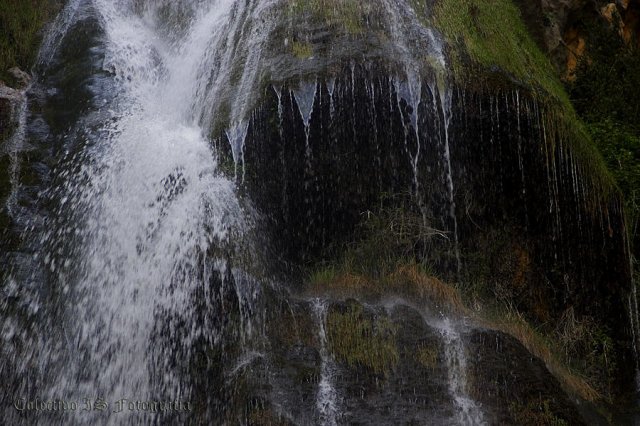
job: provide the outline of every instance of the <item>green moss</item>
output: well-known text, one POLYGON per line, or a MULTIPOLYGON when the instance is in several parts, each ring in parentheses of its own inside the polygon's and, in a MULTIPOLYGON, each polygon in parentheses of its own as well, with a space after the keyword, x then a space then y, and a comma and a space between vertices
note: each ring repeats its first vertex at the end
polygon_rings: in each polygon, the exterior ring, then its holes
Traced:
POLYGON ((399 358, 395 340, 396 329, 388 317, 372 318, 366 315, 361 304, 351 301, 343 311, 332 309, 329 313, 327 319, 327 334, 330 351, 337 360, 353 367, 358 366, 367 368, 378 374, 387 374, 397 365, 399 358))
POLYGON ((325 283, 333 282, 337 279, 339 272, 335 265, 330 264, 328 265, 318 267, 309 273, 308 282, 315 284, 322 285, 325 283))
MULTIPOLYGON (((589 401, 597 401, 607 396, 612 367, 611 360, 611 341, 604 332, 580 334, 575 342, 568 342, 554 327, 536 327, 516 309, 515 294, 520 294, 531 271, 531 262, 526 246, 519 246, 513 234, 504 230, 487 238, 486 246, 479 246, 478 253, 484 253, 483 260, 489 257, 506 264, 498 267, 485 261, 472 271, 478 275, 477 289, 464 284, 465 293, 463 297, 457 288, 436 278, 433 272, 415 261, 416 248, 435 235, 422 218, 413 211, 410 204, 402 205, 403 198, 392 197, 394 207, 384 207, 368 215, 358 234, 359 239, 348 245, 333 262, 319 265, 308 274, 308 293, 314 296, 329 296, 343 300, 356 298, 373 304, 390 297, 401 297, 418 306, 436 307, 440 311, 473 318, 477 323, 487 328, 501 331, 514 337, 532 354, 543 361, 551 373, 558 378, 567 392, 589 401), (502 298, 488 289, 496 289, 496 279, 504 280, 502 298)), ((329 311, 327 329, 330 348, 336 359, 351 365, 365 366, 374 371, 388 371, 397 361, 397 350, 391 337, 396 330, 384 333, 388 327, 364 313, 362 306, 356 302, 350 302, 345 309, 329 311)), ((426 369, 433 369, 438 363, 438 347, 417 347, 413 358, 426 369)), ((563 329, 575 336, 575 321, 569 321, 563 329)), ((583 329, 597 330, 593 323, 587 328, 584 323, 577 324, 583 329)), ((547 309, 543 306, 540 310, 543 314, 547 309)), ((534 304, 539 300, 532 298, 534 304)))
POLYGON ((445 36, 451 45, 462 49, 456 49, 451 57, 455 72, 459 76, 465 73, 469 64, 465 62, 464 54, 468 55, 473 62, 488 68, 496 66, 523 82, 535 87, 539 86, 548 93, 568 102, 568 98, 547 57, 540 51, 528 32, 520 16, 519 9, 509 0, 440 0, 435 7, 434 24, 445 36))
POLYGON ((363 21, 363 17, 368 9, 366 3, 359 0, 297 0, 290 3, 289 10, 292 17, 298 17, 305 16, 314 20, 323 22, 330 26, 337 27, 341 27, 349 33, 354 34, 362 33, 364 28, 363 21))
POLYGON ((428 252, 435 238, 441 238, 443 231, 432 228, 430 219, 419 212, 417 202, 407 193, 390 195, 385 193, 380 200, 381 206, 363 216, 362 222, 358 225, 354 241, 327 254, 334 261, 316 265, 308 271, 306 282, 309 295, 323 295, 330 294, 335 297, 348 298, 352 297, 374 302, 388 296, 401 296, 420 304, 438 307, 444 311, 458 311, 462 305, 457 290, 434 277, 432 266, 435 256, 432 251, 428 252))
MULTIPOLYGON (((450 60, 454 79, 463 85, 475 82, 492 78, 492 74, 506 74, 529 90, 535 97, 543 102, 545 114, 552 129, 547 142, 553 147, 558 143, 567 143, 583 165, 589 166, 595 189, 594 194, 607 199, 615 185, 602 158, 576 114, 563 85, 546 55, 540 50, 526 28, 518 8, 511 0, 439 0, 434 8, 433 25, 441 31, 450 47, 450 60)), ((504 76, 499 76, 498 80, 504 81, 504 76)))
POLYGON ((438 365, 438 357, 439 353, 438 348, 431 347, 427 346, 420 346, 415 354, 416 360, 424 367, 430 370, 435 370, 438 365))
POLYGON ((309 42, 304 42, 294 41, 291 46, 293 55, 300 59, 305 59, 310 58, 313 54, 313 47, 309 42))
POLYGON ((22 1, 10 0, 0 0, 0 36, 0 79, 12 80, 6 71, 13 66, 18 66, 23 69, 28 69, 32 64, 36 54, 38 45, 41 39, 41 30, 44 25, 53 15, 56 9, 56 2, 48 0, 26 0, 22 1))

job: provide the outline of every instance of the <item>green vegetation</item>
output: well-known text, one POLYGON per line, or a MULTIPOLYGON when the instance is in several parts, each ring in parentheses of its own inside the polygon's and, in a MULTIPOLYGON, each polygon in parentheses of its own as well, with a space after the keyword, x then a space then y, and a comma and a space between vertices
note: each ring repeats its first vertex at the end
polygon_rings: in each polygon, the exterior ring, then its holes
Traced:
POLYGON ((294 55, 299 59, 307 59, 313 55, 313 47, 310 43, 306 42, 294 41, 292 44, 292 51, 294 55))
POLYGON ((296 0, 290 2, 289 11, 292 17, 308 16, 315 20, 324 22, 330 26, 335 27, 340 27, 352 34, 357 34, 363 32, 363 16, 369 9, 367 2, 356 0, 296 0))
POLYGON ((567 96, 548 59, 539 49, 529 34, 521 18, 519 9, 509 0, 440 0, 435 7, 434 16, 434 24, 445 36, 453 48, 451 59, 456 77, 466 76, 470 66, 477 64, 488 69, 498 67, 503 71, 509 73, 525 84, 535 89, 539 88, 558 99, 568 104, 567 96))
POLYGON ((366 274, 357 274, 349 270, 349 264, 345 263, 338 267, 332 266, 314 271, 308 280, 309 284, 308 292, 313 295, 328 294, 342 298, 358 298, 376 302, 391 294, 401 296, 418 304, 438 307, 446 312, 460 312, 464 309, 459 292, 453 287, 427 273, 414 262, 403 265, 398 265, 397 269, 377 278, 366 274))
POLYGON ((602 19, 592 22, 584 22, 587 35, 587 54, 582 57, 578 64, 574 81, 568 84, 571 97, 581 118, 586 122, 586 127, 591 137, 602 153, 607 165, 623 194, 628 236, 630 242, 633 263, 634 285, 640 288, 640 266, 637 261, 640 257, 640 103, 640 51, 637 40, 632 39, 627 43, 620 37, 619 22, 615 21, 611 24, 602 19))
POLYGON ((10 83, 12 78, 6 73, 8 69, 14 66, 18 66, 22 69, 29 69, 33 63, 41 37, 41 31, 44 25, 53 15, 57 9, 57 2, 50 0, 0 0, 0 40, 0 78, 10 83))
POLYGON ((416 360, 424 367, 430 370, 436 370, 438 363, 438 357, 439 353, 438 348, 431 347, 427 346, 420 346, 416 353, 416 360))
POLYGON ((413 196, 407 192, 398 194, 381 194, 379 203, 374 212, 368 211, 365 219, 359 224, 356 230, 355 241, 338 249, 339 254, 343 255, 341 269, 355 273, 368 275, 375 279, 379 279, 397 270, 399 266, 414 263, 421 269, 427 271, 432 267, 426 260, 426 252, 433 237, 441 237, 448 238, 445 232, 435 229, 430 225, 431 219, 422 216, 413 196))
POLYGON ((417 207, 408 194, 401 194, 393 197, 383 197, 382 205, 375 213, 371 212, 358 228, 356 238, 354 242, 339 250, 337 260, 314 268, 309 273, 307 292, 311 294, 323 294, 328 293, 345 298, 362 298, 376 302, 388 294, 396 294, 418 303, 434 305, 446 311, 459 311, 462 307, 461 297, 457 290, 434 277, 426 253, 436 236, 441 239, 444 233, 429 226, 428 220, 417 211, 417 207))
POLYGON ((633 41, 627 45, 619 35, 616 24, 612 25, 603 20, 586 23, 589 36, 587 42, 587 55, 582 57, 577 69, 575 81, 568 85, 571 97, 581 118, 586 122, 586 128, 603 155, 607 164, 624 195, 629 228, 629 234, 636 250, 640 247, 638 224, 640 219, 640 101, 640 52, 633 41))
POLYGON ((372 318, 366 315, 362 305, 354 301, 350 301, 344 310, 331 309, 327 318, 327 337, 330 350, 336 359, 353 367, 365 367, 377 374, 386 374, 395 367, 399 359, 395 338, 396 329, 388 317, 384 316, 372 318))
MULTIPOLYGON (((515 338, 531 353, 543 361, 548 369, 560 382, 567 391, 588 401, 597 401, 606 396, 608 381, 604 384, 600 381, 601 377, 595 374, 591 376, 587 375, 587 371, 578 368, 580 361, 595 370, 601 367, 597 362, 585 358, 577 359, 572 359, 569 353, 563 352, 568 342, 554 330, 547 330, 540 327, 535 327, 525 318, 523 314, 512 307, 486 301, 486 305, 474 312, 475 317, 480 323, 489 328, 501 331, 515 338)), ((581 336, 585 345, 592 347, 596 343, 586 340, 586 336, 581 336)))
MULTIPOLYGON (((553 146, 561 140, 569 143, 582 164, 590 166, 596 194, 602 197, 608 197, 614 184, 601 156, 577 116, 563 85, 546 55, 538 47, 528 31, 521 17, 520 9, 510 0, 437 0, 432 22, 444 35, 450 47, 450 61, 452 65, 454 79, 465 85, 478 80, 478 76, 483 74, 488 81, 496 73, 501 74, 505 73, 528 88, 534 96, 543 101, 548 122, 557 130, 549 133, 549 141, 553 146)), ((498 81, 504 81, 504 77, 500 76, 498 81)))
MULTIPOLYGON (((431 228, 408 201, 399 202, 395 199, 394 207, 382 207, 376 212, 371 213, 360 227, 356 241, 348 245, 335 260, 309 271, 307 292, 314 296, 322 295, 344 300, 356 299, 374 303, 391 296, 399 296, 417 305, 472 318, 484 327, 501 331, 514 337, 531 353, 543 361, 551 373, 559 379, 566 391, 589 401, 599 401, 612 395, 611 380, 615 369, 612 340, 606 330, 601 329, 595 320, 588 318, 577 318, 569 308, 558 322, 549 320, 545 325, 535 314, 537 326, 520 310, 516 301, 527 284, 527 276, 531 275, 532 262, 525 247, 519 247, 514 236, 508 232, 502 232, 508 241, 501 242, 494 236, 489 236, 487 240, 498 245, 494 254, 502 263, 499 269, 487 263, 485 274, 477 270, 475 283, 470 285, 471 276, 465 276, 457 288, 438 279, 425 262, 427 255, 423 250, 439 232, 431 228)), ((327 328, 333 353, 339 359, 353 365, 365 365, 378 372, 389 368, 396 356, 390 337, 386 340, 375 332, 376 324, 364 315, 361 305, 353 302, 344 312, 330 312, 327 328), (368 354, 377 354, 378 361, 369 358, 368 354)), ((438 348, 422 347, 415 352, 416 360, 427 369, 437 365, 438 348)), ((547 307, 540 305, 540 318, 549 315, 547 307)), ((533 296, 526 295, 532 299, 533 310, 541 301, 533 296)), ((493 257, 492 253, 484 252, 485 260, 493 257)), ((387 331, 382 336, 392 336, 393 332, 387 331)))

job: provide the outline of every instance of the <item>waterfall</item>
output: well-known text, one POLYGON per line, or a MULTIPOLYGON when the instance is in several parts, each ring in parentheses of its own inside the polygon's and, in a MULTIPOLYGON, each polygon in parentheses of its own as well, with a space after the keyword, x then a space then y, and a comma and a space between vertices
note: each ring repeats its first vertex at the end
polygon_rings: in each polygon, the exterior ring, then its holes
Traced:
POLYGON ((81 5, 82 0, 69 0, 66 4, 62 11, 58 15, 47 32, 40 48, 36 62, 37 68, 42 68, 48 66, 52 60, 64 37, 76 18, 76 15, 81 5))
MULTIPOLYGON (((98 399, 111 403, 131 396, 143 402, 159 396, 172 400, 188 400, 190 392, 187 380, 171 366, 174 358, 190 359, 195 341, 220 342, 219 327, 199 310, 216 311, 212 303, 224 305, 229 284, 237 302, 239 340, 251 355, 250 340, 257 330, 252 321, 260 291, 249 273, 232 263, 240 252, 253 256, 250 238, 254 221, 252 210, 236 193, 236 183, 221 173, 218 155, 212 148, 211 135, 221 127, 231 147, 237 180, 245 178, 245 142, 263 70, 262 60, 283 3, 277 0, 183 0, 179 2, 123 0, 71 0, 51 25, 37 59, 37 74, 47 76, 77 23, 92 20, 98 29, 92 66, 101 74, 100 84, 91 83, 92 105, 63 136, 66 149, 45 194, 53 206, 48 223, 28 236, 41 244, 33 257, 31 281, 44 285, 51 294, 49 302, 44 291, 30 301, 42 321, 56 320, 54 333, 32 344, 43 398, 98 399), (209 288, 212 277, 220 277, 220 289, 209 288)), ((400 5, 384 2, 389 29, 399 46, 409 83, 400 83, 412 108, 411 121, 417 140, 417 151, 411 154, 417 189, 418 164, 421 154, 419 120, 422 87, 420 65, 408 43, 412 30, 429 40, 421 45, 443 66, 442 47, 434 35, 419 24, 407 1, 400 5)), ((314 303, 322 363, 316 408, 322 424, 336 424, 339 411, 334 381, 335 367, 327 348, 325 327, 326 305, 314 303)), ((311 121, 319 88, 316 80, 302 83, 292 94, 304 125, 307 157, 311 155, 310 143, 311 121)), ((10 141, 14 192, 8 200, 12 214, 16 204, 18 159, 29 111, 25 100, 20 106, 18 130, 10 141)), ((136 413, 109 418, 100 413, 78 412, 69 422, 138 422, 136 413)), ((331 77, 329 87, 333 114, 336 79, 331 77)), ((3 338, 12 339, 18 327, 4 327, 3 338)), ((353 60, 351 89, 356 87, 353 60)), ((280 121, 282 118, 281 94, 278 90, 280 121)), ((19 287, 17 275, 9 281, 19 287)))
POLYGON ((409 307, 421 315, 425 325, 437 333, 442 343, 444 363, 446 368, 446 378, 449 395, 453 403, 453 416, 450 420, 452 424, 470 426, 480 426, 488 424, 479 403, 475 401, 469 393, 469 384, 467 380, 468 370, 468 361, 462 332, 470 327, 465 324, 460 324, 441 313, 436 314, 430 310, 416 305, 410 301, 399 298, 385 300, 384 307, 388 313, 401 306, 409 307))
MULTIPOLYGON (((484 66, 493 78, 466 85, 445 61, 445 50, 430 3, 405 0, 336 1, 240 0, 70 0, 46 32, 36 63, 33 82, 13 111, 18 127, 6 144, 11 190, 6 203, 10 221, 7 277, 0 287, 0 376, 11 396, 0 395, 0 415, 9 424, 309 424, 336 425, 346 423, 482 425, 518 414, 493 391, 508 392, 507 384, 490 382, 485 395, 480 380, 517 365, 518 378, 549 373, 515 338, 508 341, 515 349, 492 357, 498 349, 484 345, 486 330, 464 324, 464 312, 481 325, 485 309, 470 314, 456 289, 468 285, 479 307, 494 284, 527 297, 565 294, 583 270, 574 256, 561 266, 565 252, 598 256, 611 262, 618 218, 597 207, 603 233, 602 249, 593 255, 567 215, 576 213, 579 233, 591 233, 588 206, 568 205, 594 189, 584 177, 590 166, 556 135, 561 132, 522 88, 509 93, 510 80, 488 95, 493 80, 509 75, 484 66), (80 408, 58 412, 18 412, 13 407, 15 397, 33 401, 74 401, 80 408), (156 401, 174 404, 168 413, 130 408, 128 403, 149 405, 156 401), (526 354, 519 364, 493 365, 511 354, 526 354), (522 215, 508 211, 521 198, 526 201, 522 215), (363 309, 341 314, 353 298, 363 309)), ((548 382, 538 399, 552 401, 571 420, 571 404, 559 384, 548 382)), ((640 352, 640 316, 635 285, 627 300, 634 351, 640 352)), ((551 296, 546 315, 553 318, 556 301, 551 296)))
MULTIPOLYGON (((113 113, 112 123, 103 129, 104 137, 88 155, 81 172, 82 184, 72 178, 65 191, 72 209, 80 211, 85 221, 79 229, 82 243, 74 260, 79 277, 72 290, 77 298, 77 307, 72 315, 80 319, 81 328, 76 329, 78 345, 90 359, 83 360, 88 364, 77 366, 81 371, 91 365, 101 365, 100 372, 81 385, 85 393, 96 392, 111 401, 132 393, 142 400, 152 397, 149 387, 149 346, 158 311, 189 318, 192 293, 200 284, 197 272, 203 266, 196 263, 198 253, 205 253, 213 246, 232 242, 245 227, 242 210, 231 182, 216 172, 216 159, 192 111, 194 98, 188 96, 193 80, 185 76, 185 64, 195 63, 206 54, 209 41, 199 33, 205 28, 216 29, 232 12, 233 2, 218 2, 193 20, 193 31, 182 44, 172 45, 160 38, 154 26, 160 23, 148 21, 151 11, 147 11, 146 20, 132 14, 127 5, 105 0, 94 3, 104 27, 107 39, 105 67, 113 73, 120 91, 113 113)), ((53 273, 57 265, 51 261, 50 266, 53 273)), ((189 336, 182 336, 186 344, 190 343, 189 336)))
MULTIPOLYGON (((259 293, 250 275, 229 264, 233 254, 251 252, 251 244, 246 236, 252 225, 252 212, 236 194, 235 183, 221 174, 210 140, 212 121, 207 110, 219 107, 225 98, 220 89, 231 73, 220 60, 230 67, 235 47, 224 41, 255 15, 259 15, 270 2, 186 1, 180 3, 95 0, 70 2, 53 25, 42 47, 38 66, 45 71, 75 20, 90 17, 100 23, 104 55, 101 67, 110 77, 109 94, 95 93, 101 97, 99 115, 89 113, 67 137, 81 135, 81 151, 68 154, 65 165, 54 172, 63 183, 47 192, 56 203, 53 219, 39 238, 43 246, 33 259, 44 263, 44 271, 60 294, 57 307, 51 307, 61 325, 54 328, 55 336, 31 344, 41 372, 41 398, 81 401, 93 397, 111 404, 126 397, 142 401, 160 397, 168 401, 188 401, 190 390, 170 360, 179 356, 188 361, 197 340, 216 342, 216 325, 200 318, 202 286, 207 300, 224 300, 226 282, 234 286, 241 338, 250 338, 256 331, 251 320, 259 293), (181 7, 184 28, 167 21, 163 7, 181 7), (213 275, 223 277, 221 289, 208 288, 213 275), (81 131, 91 122, 92 132, 81 131)), ((10 142, 13 175, 18 174, 18 156, 28 109, 23 101, 18 115, 20 126, 10 142)), ((249 95, 256 78, 250 46, 239 86, 249 95)), ((247 128, 245 121, 227 131, 240 161, 247 128)), ((240 122, 250 99, 241 97, 234 98, 230 122, 240 122)), ((106 414, 79 411, 63 422, 98 422, 106 414)), ((138 423, 140 413, 125 413, 108 419, 107 423, 138 423)), ((3 338, 12 339, 18 328, 3 326, 3 338)), ((15 194, 8 199, 12 214, 15 209, 15 194)))

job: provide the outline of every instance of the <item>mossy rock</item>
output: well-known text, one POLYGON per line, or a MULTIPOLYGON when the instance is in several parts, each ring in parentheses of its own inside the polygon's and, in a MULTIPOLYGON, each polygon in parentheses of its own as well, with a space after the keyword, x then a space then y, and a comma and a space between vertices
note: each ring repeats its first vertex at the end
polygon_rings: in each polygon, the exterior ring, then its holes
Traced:
POLYGON ((343 305, 335 305, 331 307, 327 317, 327 338, 330 351, 338 361, 352 367, 361 367, 381 375, 388 375, 397 365, 399 358, 395 338, 396 328, 387 315, 383 313, 378 315, 365 311, 364 307, 358 302, 352 300, 343 305))
POLYGON ((48 21, 52 19, 61 7, 61 1, 55 0, 34 0, 26 1, 0 0, 0 28, 2 28, 2 37, 0 37, 0 80, 4 80, 9 84, 16 83, 8 72, 9 68, 17 66, 23 69, 28 69, 33 65, 43 33, 43 28, 48 21))

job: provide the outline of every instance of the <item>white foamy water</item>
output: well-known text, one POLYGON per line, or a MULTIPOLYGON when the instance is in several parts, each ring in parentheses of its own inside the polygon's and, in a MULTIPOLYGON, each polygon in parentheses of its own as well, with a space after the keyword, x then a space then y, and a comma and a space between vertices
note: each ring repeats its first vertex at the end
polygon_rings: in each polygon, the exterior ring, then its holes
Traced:
POLYGON ((316 298, 313 303, 313 307, 318 329, 318 338, 320 345, 321 366, 320 379, 318 386, 316 398, 316 408, 320 424, 327 426, 333 426, 337 425, 337 414, 339 413, 338 402, 338 394, 334 384, 336 369, 335 362, 329 353, 327 346, 326 326, 327 308, 326 302, 316 298))
MULTIPOLYGON (((195 320, 194 292, 205 284, 206 268, 216 268, 224 275, 225 262, 204 264, 200 260, 212 250, 232 247, 243 238, 249 226, 250 218, 236 196, 234 183, 217 171, 217 159, 208 136, 212 119, 202 120, 202 111, 217 101, 201 91, 204 86, 214 94, 216 79, 228 71, 221 68, 213 77, 207 69, 213 55, 227 54, 219 44, 230 26, 240 26, 252 5, 229 0, 206 1, 187 1, 177 4, 150 2, 142 7, 129 1, 95 0, 93 4, 105 34, 105 70, 113 74, 115 100, 107 106, 109 119, 81 155, 79 171, 68 176, 67 183, 60 193, 61 208, 73 218, 48 238, 69 236, 75 244, 68 255, 49 253, 44 259, 51 273, 67 277, 64 290, 74 305, 67 308, 70 362, 67 368, 57 376, 49 391, 50 397, 98 395, 109 402, 125 398, 147 400, 157 391, 171 398, 184 398, 188 393, 170 367, 153 363, 171 358, 171 346, 162 340, 178 339, 188 359, 190 344, 205 332, 202 324, 195 320), (183 28, 172 27, 161 20, 161 7, 182 7, 183 28), (172 318, 166 325, 159 325, 158 320, 172 318), (152 382, 160 385, 160 390, 152 388, 152 382), (182 321, 187 327, 176 328, 182 321)), ((235 283, 242 315, 255 295, 255 289, 247 287, 244 277, 235 283)))
MULTIPOLYGON (((267 355, 250 347, 250 337, 262 332, 251 319, 260 290, 248 272, 228 263, 225 253, 247 250, 253 218, 237 195, 234 181, 219 173, 217 153, 212 150, 211 134, 222 122, 236 166, 236 178, 244 174, 245 141, 264 71, 262 61, 286 4, 284 0, 71 0, 49 31, 39 56, 39 68, 50 67, 76 20, 95 16, 100 29, 93 59, 103 57, 101 81, 111 92, 67 134, 85 134, 80 151, 72 154, 55 174, 58 180, 50 194, 58 207, 41 241, 44 250, 35 254, 34 263, 43 261, 47 270, 40 282, 60 286, 50 291, 59 298, 51 303, 54 318, 62 321, 54 336, 35 337, 33 361, 42 372, 43 398, 78 400, 98 397, 112 403, 123 398, 147 400, 158 396, 175 399, 189 397, 189 382, 171 362, 189 362, 197 339, 218 343, 215 326, 198 316, 195 299, 212 292, 210 278, 217 273, 223 288, 231 284, 238 305, 232 307, 240 333, 238 343, 244 351, 227 376, 232 377, 267 355)), ((396 77, 396 91, 412 107, 411 122, 418 146, 407 152, 413 165, 416 191, 418 187, 418 164, 424 153, 419 126, 423 87, 422 58, 426 52, 437 66, 444 67, 441 43, 433 32, 420 24, 408 1, 382 1, 386 27, 404 70, 396 77), (416 33, 421 42, 411 42, 416 33)), ((313 305, 322 362, 313 415, 321 424, 336 425, 341 416, 335 364, 327 348, 326 304, 318 301, 313 305)), ((452 393, 464 421, 477 418, 473 402, 465 396, 464 353, 459 335, 445 326, 441 332, 447 348, 452 393)), ((311 123, 323 96, 316 76, 292 91, 305 130, 308 160, 311 123)), ((77 413, 77 423, 139 424, 139 418, 77 413)), ((20 326, 8 321, 3 327, 3 338, 10 339, 21 332, 20 326)), ((333 115, 336 78, 332 76, 327 86, 333 115)), ((281 89, 277 89, 280 122, 282 118, 281 89)), ((12 281, 7 291, 22 286, 12 281)), ((20 116, 24 122, 28 112, 25 107, 20 116)))
POLYGON ((449 391, 457 408, 455 416, 455 420, 457 424, 468 426, 479 426, 486 425, 483 414, 479 406, 469 395, 466 377, 468 373, 467 368, 467 360, 463 343, 459 332, 450 319, 446 318, 444 320, 438 321, 435 325, 442 337, 444 345, 444 352, 447 368, 449 391))

